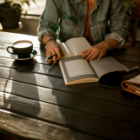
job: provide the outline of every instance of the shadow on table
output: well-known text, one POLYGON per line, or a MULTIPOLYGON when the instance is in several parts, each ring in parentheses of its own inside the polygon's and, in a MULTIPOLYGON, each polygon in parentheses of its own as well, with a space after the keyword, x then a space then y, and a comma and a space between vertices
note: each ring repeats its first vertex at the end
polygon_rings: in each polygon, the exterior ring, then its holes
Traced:
POLYGON ((33 85, 36 85, 36 78, 34 73, 33 72, 33 71, 35 67, 35 60, 27 60, 25 61, 14 61, 13 63, 7 72, 9 74, 5 83, 4 91, 5 93, 3 97, 3 105, 4 109, 12 111, 16 113, 16 112, 20 114, 25 114, 28 116, 33 116, 37 115, 40 111, 40 107, 38 91, 37 87, 33 85), (34 99, 38 101, 31 100, 34 99), (33 87, 35 88, 32 88, 33 87), (9 93, 11 94, 8 94, 9 93))
MULTIPOLYGON (((46 90, 46 96, 48 96, 45 101, 46 102, 54 105, 54 110, 53 108, 52 112, 48 112, 46 111, 47 116, 51 117, 53 118, 48 118, 49 123, 54 124, 56 124, 58 126, 62 126, 68 128, 69 133, 70 133, 73 138, 71 139, 74 139, 76 138, 75 134, 76 135, 75 131, 73 129, 75 128, 72 128, 74 124, 73 123, 77 124, 76 125, 80 123, 78 120, 73 122, 72 121, 71 119, 74 118, 78 118, 74 112, 74 115, 71 111, 71 109, 66 109, 67 106, 69 106, 69 104, 76 104, 77 102, 77 106, 80 106, 80 101, 78 101, 75 99, 71 98, 71 96, 67 96, 67 99, 65 94, 64 96, 62 95, 66 93, 64 92, 61 93, 61 91, 57 90, 57 85, 60 90, 60 86, 62 86, 62 89, 65 85, 62 82, 62 79, 60 78, 61 81, 59 81, 59 79, 55 73, 55 68, 57 67, 58 69, 59 65, 59 64, 54 65, 53 63, 51 64, 50 64, 50 68, 48 69, 46 74, 48 81, 47 80, 44 86, 49 88, 45 88, 49 90, 48 94, 46 90), (63 85, 59 84, 59 82, 62 83, 63 85), (55 74, 54 75, 54 76, 51 75, 55 74), (49 83, 48 85, 46 84, 49 83), (51 114, 53 115, 48 115, 51 114)), ((46 71, 46 68, 44 63, 42 64, 44 71, 46 71)), ((45 51, 44 46, 42 46, 39 48, 43 51, 45 51)), ((62 136, 64 132, 59 131, 62 133, 58 139, 61 137, 61 139, 63 139, 62 136)), ((41 56, 41 61, 44 62, 45 57, 42 57, 41 56)), ((45 53, 41 53, 44 55, 45 56, 45 53)), ((48 65, 49 65, 47 62, 45 63, 48 65)), ((57 127, 54 129, 58 129, 57 127)), ((57 135, 55 138, 57 139, 57 135)), ((50 106, 47 107, 50 108, 50 106)), ((52 131, 54 131, 53 129, 52 131)), ((54 133, 53 135, 55 135, 54 133)), ((70 139, 72 138, 68 138, 70 139)), ((82 105, 82 102, 81 103, 82 105)))
MULTIPOLYGON (((61 77, 59 82, 59 78, 54 75, 55 76, 51 76, 52 74, 51 72, 57 67, 59 67, 59 64, 55 65, 51 64, 52 67, 50 68, 48 74, 47 72, 47 77, 51 86, 49 89, 52 88, 51 93, 46 94, 48 97, 47 102, 50 103, 50 106, 48 106, 49 109, 52 104, 55 106, 53 107, 51 112, 47 112, 46 110, 47 117, 48 116, 53 118, 45 118, 48 119, 49 123, 55 124, 58 126, 62 126, 69 129, 68 130, 69 136, 71 136, 72 137, 68 139, 74 139, 72 140, 79 139, 83 140, 85 138, 85 139, 89 136, 84 135, 83 132, 88 130, 90 129, 90 126, 87 125, 88 123, 84 121, 89 118, 86 115, 80 111, 78 111, 82 108, 86 108, 84 103, 85 101, 84 97, 82 98, 77 97, 79 96, 74 95, 73 97, 70 93, 64 92, 65 90, 65 88, 68 92, 69 90, 67 89, 72 88, 72 90, 78 90, 77 87, 77 85, 71 87, 67 87, 62 80, 62 78, 61 77), (62 85, 62 90, 64 90, 64 91, 61 92, 61 87, 62 85), (79 110, 74 109, 76 108, 79 108, 79 110), (50 101, 49 99, 50 97, 50 101), (83 135, 83 139, 82 137, 83 135), (50 114, 52 115, 49 115, 50 114)), ((63 133, 65 132, 60 132, 62 133, 60 136, 60 137, 66 134, 63 133)), ((47 87, 48 87, 48 85, 44 85, 47 87)), ((45 72, 45 68, 44 66, 44 70, 45 72)), ((57 135, 55 138, 57 139, 57 135)), ((78 87, 80 87, 79 85, 78 87)), ((58 129, 57 127, 56 129, 58 129)), ((71 89, 70 90, 71 92, 71 89)))

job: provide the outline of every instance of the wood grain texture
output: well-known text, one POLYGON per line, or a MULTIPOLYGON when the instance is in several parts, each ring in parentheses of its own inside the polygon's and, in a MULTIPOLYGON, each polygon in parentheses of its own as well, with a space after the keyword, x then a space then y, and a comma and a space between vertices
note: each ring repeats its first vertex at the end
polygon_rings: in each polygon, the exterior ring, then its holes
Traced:
MULTIPOLYGON (((2 130, 1 128, 0 131, 0 139, 3 140, 25 140, 25 138, 17 136, 18 135, 14 135, 11 133, 7 133, 7 132, 2 130)), ((28 139, 26 138, 26 140, 30 140, 28 139)))
POLYGON ((94 140, 92 139, 99 140, 103 140, 100 138, 96 138, 98 137, 91 136, 77 132, 71 130, 61 126, 59 126, 42 121, 34 119, 21 115, 4 110, 0 110, 0 127, 4 129, 3 130, 10 132, 17 135, 21 136, 25 138, 29 138, 37 140, 50 140, 55 139, 66 140, 94 140))
MULTIPOLYGON (((88 89, 90 95, 90 92, 95 90, 93 85, 99 85, 98 83, 82 84, 82 86, 80 85, 66 86, 65 87, 64 82, 62 78, 53 77, 45 75, 34 73, 29 72, 31 73, 29 73, 25 71, 24 73, 24 71, 12 69, 13 68, 0 67, 0 77, 11 79, 14 79, 15 81, 19 81, 30 84, 37 85, 44 87, 52 88, 55 89, 63 91, 72 92, 76 93, 85 94, 88 89)), ((113 86, 109 86, 110 89, 113 86)), ((121 89, 119 86, 117 89, 121 89)))
POLYGON ((116 59, 120 61, 124 61, 128 62, 139 63, 140 61, 140 51, 133 50, 123 49, 118 50, 120 49, 116 49, 111 51, 107 54, 111 55, 116 59))
POLYGON ((12 59, 10 59, 0 58, 0 66, 5 67, 7 67, 23 71, 26 71, 34 73, 39 73, 45 75, 49 75, 58 77, 62 78, 61 70, 60 69, 58 65, 44 65, 46 64, 35 63, 35 61, 34 60, 22 61, 15 61, 12 59))
MULTIPOLYGON (((47 57, 43 56, 36 55, 33 59, 27 60, 23 62, 34 61, 34 63, 48 64, 46 60, 46 58, 47 57)), ((11 59, 11 55, 5 50, 0 49, 0 58, 9 59, 11 59)))
MULTIPOLYGON (((95 99, 82 96, 75 95, 71 94, 67 94, 63 92, 59 92, 55 90, 45 90, 45 88, 32 87, 25 85, 22 86, 22 82, 20 85, 18 82, 14 83, 10 81, 7 81, 1 80, 1 82, 2 88, 0 89, 1 90, 11 92, 24 97, 33 99, 41 101, 48 103, 59 105, 65 107, 79 111, 80 111, 90 114, 88 113, 95 115, 112 119, 116 119, 121 121, 125 121, 131 124, 135 124, 135 125, 140 123, 139 117, 137 116, 140 116, 140 112, 139 108, 132 107, 124 105, 117 103, 110 102, 99 99, 95 99), (132 119, 131 114, 131 113, 134 115, 132 119), (18 90, 21 93, 17 93, 18 90), (5 85, 5 86, 2 85, 6 84, 5 85), (4 87, 6 88, 2 89, 4 87), (26 94, 24 93, 27 92, 26 94), (124 111, 125 109, 125 113, 124 111)), ((102 93, 103 93, 105 94, 106 93, 102 91, 102 93)), ((95 93, 96 94, 99 92, 95 93)))
MULTIPOLYGON (((5 91, 10 93, 13 94, 33 99, 38 100, 45 102, 54 103, 52 104, 57 104, 56 98, 56 96, 59 102, 59 104, 57 105, 65 106, 72 108, 72 107, 77 108, 79 107, 74 105, 70 102, 69 104, 68 100, 73 98, 81 100, 81 97, 87 105, 88 103, 88 99, 91 100, 93 99, 91 98, 103 100, 105 101, 118 103, 131 106, 134 107, 140 107, 140 103, 138 98, 136 97, 138 96, 133 96, 132 94, 124 93, 120 90, 111 89, 95 86, 93 84, 93 88, 90 90, 94 89, 94 92, 88 92, 86 93, 82 92, 84 88, 82 88, 80 92, 72 92, 60 91, 49 88, 32 85, 20 82, 18 82, 6 79, 0 78, 0 91, 5 91), (30 91, 30 94, 28 94, 28 91, 30 91), (67 105, 68 103, 68 106, 67 105)), ((83 109, 82 106, 81 109, 83 109)), ((79 87, 80 89, 80 86, 79 87)))
POLYGON ((131 125, 128 123, 104 118, 93 115, 88 114, 77 111, 62 107, 42 102, 34 101, 36 100, 27 99, 6 93, 1 92, 0 95, 1 100, 0 104, 0 108, 5 109, 3 110, 8 110, 19 113, 19 110, 22 110, 23 115, 24 115, 40 120, 65 127, 69 128, 74 131, 76 131, 90 135, 95 135, 99 137, 110 139, 114 139, 114 138, 118 139, 120 137, 123 139, 128 139, 130 138, 126 136, 126 134, 133 135, 133 139, 135 137, 140 138, 140 135, 135 132, 136 130, 140 132, 140 127, 134 126, 136 125, 131 125), (100 131, 102 128, 102 132, 100 131), (111 133, 110 134, 110 135, 107 134, 111 133), (119 127, 119 132, 118 130, 119 127), (117 133, 115 132, 118 131, 117 133))
MULTIPOLYGON (((119 83, 116 84, 112 83, 92 83, 68 86, 65 86, 60 69, 58 64, 54 66, 47 63, 45 59, 45 49, 38 41, 36 36, 21 35, 13 33, 4 33, 0 32, 0 132, 3 131, 9 134, 16 135, 21 138, 28 138, 46 140, 99 140, 103 139, 112 140, 140 140, 140 98, 122 90, 119 83), (10 54, 6 52, 6 47, 10 45, 14 42, 22 39, 31 40, 38 53, 34 59, 26 61, 16 61, 10 58, 10 54)), ((114 49, 116 50, 109 51, 107 55, 110 55, 129 68, 137 65, 140 66, 140 51, 128 49, 114 49)), ((123 76, 123 79, 128 79, 140 74, 140 70, 139 70, 123 76)))

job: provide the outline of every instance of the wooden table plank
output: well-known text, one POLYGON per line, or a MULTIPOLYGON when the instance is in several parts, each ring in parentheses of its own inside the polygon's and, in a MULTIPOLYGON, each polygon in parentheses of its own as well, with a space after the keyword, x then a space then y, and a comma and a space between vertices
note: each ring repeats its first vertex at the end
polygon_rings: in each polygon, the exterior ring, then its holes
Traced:
POLYGON ((4 130, 12 133, 23 137, 26 138, 36 139, 41 140, 48 140, 53 139, 68 140, 93 140, 93 139, 97 140, 101 140, 101 138, 96 138, 98 137, 91 136, 74 131, 71 130, 61 126, 59 126, 52 124, 39 120, 33 119, 25 116, 10 112, 6 110, 1 110, 0 108, 0 127, 4 130))
MULTIPOLYGON (((1 70, 0 77, 12 79, 14 78, 15 81, 20 81, 30 84, 38 85, 46 87, 53 88, 59 90, 71 92, 77 92, 75 93, 82 92, 83 94, 85 93, 85 89, 84 89, 85 87, 82 88, 82 90, 80 90, 76 88, 75 87, 79 86, 80 88, 80 85, 66 86, 64 84, 64 80, 62 78, 58 78, 45 75, 38 74, 36 73, 31 73, 30 71, 30 73, 18 70, 12 69, 13 68, 0 67, 0 72, 1 70), (71 88, 69 87, 73 87, 74 88, 71 88)), ((85 85, 91 87, 92 89, 92 86, 90 86, 94 84, 97 85, 99 84, 96 82, 94 83, 85 84, 85 85)), ((91 91, 93 90, 89 90, 89 92, 91 91)), ((136 74, 137 76, 137 73, 133 73, 136 74)), ((120 87, 119 88, 120 90, 120 87)))
MULTIPOLYGON (((140 57, 138 56, 133 56, 127 55, 123 56, 122 55, 118 56, 115 56, 115 58, 119 61, 121 61, 119 62, 129 67, 131 66, 135 66, 138 65, 139 67, 140 63, 139 65, 140 59, 140 57), (131 58, 131 59, 128 58, 132 57, 131 58)), ((33 60, 33 62, 45 64, 48 64, 45 59, 46 59, 44 50, 39 51, 39 49, 37 49, 39 53, 33 60)), ((10 54, 5 50, 0 49, 0 58, 7 59, 4 57, 10 58, 10 54)), ((20 62, 22 62, 21 60, 20 62)), ((26 62, 28 62, 27 60, 26 62)))
MULTIPOLYGON (((139 118, 136 117, 140 115, 140 111, 139 108, 132 107, 116 103, 100 100, 99 99, 87 98, 80 96, 74 96, 72 93, 70 97, 67 93, 64 97, 66 98, 62 98, 60 101, 60 97, 59 94, 53 93, 53 91, 51 91, 52 93, 52 95, 54 95, 56 99, 55 103, 60 104, 58 105, 62 105, 66 107, 78 110, 92 114, 95 114, 99 116, 106 117, 113 119, 117 119, 119 120, 128 122, 133 124, 137 124, 140 122, 139 118), (134 116, 132 119, 131 114, 131 112, 134 116), (78 103, 77 105, 77 101, 79 101, 78 103), (125 109, 125 113, 124 111, 125 109), (131 117, 128 117, 129 116, 131 117)), ((40 95, 38 90, 37 87, 32 90, 30 88, 25 90, 22 89, 24 87, 20 86, 19 86, 24 92, 25 94, 26 90, 29 95, 29 91, 33 91, 34 95, 35 97, 36 95, 36 100, 40 100, 40 95)), ((18 87, 12 83, 12 84, 10 88, 12 89, 10 90, 15 90, 13 89, 18 87)), ((83 87, 86 89, 86 86, 83 87)), ((31 95, 28 97, 31 98, 31 95)), ((49 101, 46 102, 50 102, 50 99, 49 101)), ((28 79, 27 79, 28 81, 30 80, 28 79)), ((5 90, 5 89, 6 88, 2 89, 5 90)), ((15 92, 13 91, 12 91, 13 93, 15 92)), ((96 95, 98 93, 97 91, 96 95)), ((44 95, 45 97, 45 92, 44 95)), ((53 103, 54 105, 54 102, 52 102, 53 103)), ((6 84, 5 86, 7 86, 6 84)), ((17 91, 16 89, 15 91, 17 91)), ((47 92, 46 93, 47 95, 47 92)), ((61 92, 60 93, 61 95, 61 92)), ((105 92, 104 93, 105 95, 105 92)))
MULTIPOLYGON (((47 64, 48 64, 45 59, 46 58, 42 57, 39 56, 35 58, 36 59, 25 61, 14 61, 12 58, 11 60, 7 58, 0 58, 0 65, 3 66, 9 66, 11 63, 11 66, 12 68, 17 67, 17 69, 21 69, 25 71, 25 70, 29 70, 30 68, 30 73, 32 69, 32 71, 36 71, 37 72, 36 70, 38 69, 38 72, 45 72, 43 71, 46 69, 47 71, 44 71, 48 73, 46 74, 51 75, 53 76, 53 75, 58 77, 62 77, 62 75, 60 71, 60 69, 55 68, 60 66, 58 64, 53 66, 45 66, 47 64), (37 63, 38 61, 42 61, 40 62, 45 64, 45 65, 38 65, 34 63, 37 63), (28 65, 25 67, 24 67, 27 63, 28 65), (10 64, 7 62, 10 61, 10 64), (13 61, 13 65, 12 63, 13 61)), ((125 79, 129 79, 139 74, 139 73, 137 70, 136 73, 127 74, 124 78, 125 79)), ((136 66, 136 65, 140 66, 136 63, 129 62, 127 61, 128 62, 120 61, 124 63, 122 64, 126 64, 129 67, 136 66), (130 65, 130 66, 128 65, 129 63, 130 65), (134 65, 131 65, 132 64, 134 65)), ((10 55, 6 52, 4 53, 0 53, 3 54, 5 57, 5 53, 7 53, 7 55, 10 55)), ((45 74, 47 73, 43 73, 41 74, 45 74)))
MULTIPOLYGON (((0 56, 0 66, 8 67, 17 69, 19 70, 31 72, 43 74, 44 76, 44 74, 47 75, 54 76, 62 78, 62 77, 61 71, 58 64, 56 65, 45 65, 47 64, 43 65, 45 64, 36 63, 36 60, 32 59, 34 60, 20 61, 16 61, 12 59, 8 58, 4 59, 6 58, 1 58, 0 56)), ((139 74, 140 73, 140 69, 136 71, 134 72, 136 73, 133 72, 126 75, 125 74, 123 78, 125 79, 129 79, 139 74)), ((121 64, 126 64, 128 68, 138 65, 137 66, 140 66, 140 65, 135 64, 137 63, 131 63, 129 62, 130 65, 128 67, 127 63, 128 65, 128 62, 124 62, 121 64)))
POLYGON ((10 59, 0 58, 0 66, 5 67, 7 67, 23 71, 26 71, 34 73, 39 73, 45 75, 49 75, 58 77, 62 78, 62 76, 61 71, 58 65, 47 65, 36 63, 34 63, 34 60, 22 61, 15 61, 12 59, 10 59))
MULTIPOLYGON (((137 99, 138 98, 132 95, 122 93, 122 91, 121 90, 117 91, 116 90, 112 88, 113 89, 107 89, 111 87, 100 88, 97 85, 97 83, 86 84, 78 85, 69 86, 65 86, 63 82, 63 79, 59 79, 63 84, 61 88, 60 88, 59 84, 58 86, 55 84, 52 86, 48 84, 46 86, 44 85, 45 87, 58 89, 62 91, 66 91, 72 93, 80 94, 83 95, 90 97, 99 98, 110 101, 113 100, 114 102, 125 103, 123 104, 127 103, 128 102, 128 104, 134 105, 134 104, 131 99, 129 103, 127 99, 125 102, 126 95, 128 99, 129 98, 133 98, 137 99), (89 89, 89 93, 87 93, 86 92, 87 89, 89 89), (106 94, 106 96, 104 96, 103 92, 107 93, 106 94), (122 97, 122 94, 125 95, 123 99, 122 97), (75 90, 76 86, 78 89, 79 90, 75 90), (96 93, 91 94, 92 92, 93 91, 96 93), (84 94, 86 93, 86 95, 84 94), (97 93, 99 94, 96 94, 97 93)), ((35 73, 30 73, 30 76, 27 75, 29 74, 23 71, 19 71, 12 69, 4 68, 0 68, 1 70, 0 76, 6 78, 14 79, 15 81, 19 81, 29 83, 29 82, 33 85, 36 85, 36 78, 35 73), (14 76, 16 72, 18 72, 17 75, 18 76, 14 76), (7 76, 4 75, 8 74, 7 75, 7 76), (31 81, 32 79, 32 82, 29 81, 31 81), (2 73, 3 71, 3 75, 2 73), (28 76, 25 76, 26 75, 28 76)), ((46 76, 42 75, 42 80, 44 79, 45 82, 45 77, 46 76)), ((54 78, 57 83, 58 79, 56 78, 54 78)), ((11 66, 9 63, 7 65, 11 66)), ((5 64, 6 64, 5 60, 4 63, 5 64)), ((43 86, 40 84, 39 84, 39 85, 43 86)), ((39 74, 38 77, 40 76, 39 74)), ((120 87, 119 89, 121 89, 120 87)))
POLYGON ((113 50, 108 53, 109 55, 113 55, 114 58, 120 61, 124 61, 129 62, 138 63, 139 65, 140 59, 140 53, 139 55, 140 51, 136 51, 132 50, 134 51, 129 50, 129 51, 126 49, 125 48, 123 52, 123 49, 118 50, 118 49, 114 50, 113 50))
MULTIPOLYGON (((72 99, 73 98, 81 101, 81 97, 83 101, 83 97, 85 99, 82 104, 86 104, 87 109, 89 105, 87 105, 88 103, 88 99, 91 100, 92 98, 97 99, 103 100, 105 101, 117 103, 140 108, 140 104, 139 99, 138 97, 133 95, 134 94, 125 93, 120 90, 111 89, 100 87, 93 85, 94 92, 90 93, 90 94, 88 93, 84 94, 80 92, 81 93, 70 93, 56 90, 48 88, 31 85, 6 79, 0 78, 0 91, 3 91, 20 96, 31 99, 38 100, 49 103, 56 104, 61 105, 59 106, 64 106, 72 108, 78 109, 78 106, 76 106, 71 103, 70 104, 68 99, 72 99), (59 102, 57 102, 56 98, 57 96, 57 98, 59 102), (28 91, 30 91, 30 94, 28 94, 28 91)), ((84 107, 81 107, 80 110, 82 109, 83 111, 84 107)))
POLYGON ((0 103, 0 107, 7 110, 13 111, 18 113, 20 109, 24 115, 35 118, 36 119, 52 123, 50 124, 55 124, 67 127, 74 131, 78 131, 78 132, 87 134, 91 135, 95 135, 99 137, 107 138, 108 139, 112 139, 116 138, 117 140, 120 136, 123 139, 128 139, 130 138, 125 135, 128 134, 133 135, 133 137, 139 137, 140 139, 140 135, 135 132, 136 130, 140 132, 140 127, 134 126, 136 125, 131 125, 128 123, 104 118, 84 113, 66 108, 46 103, 42 102, 38 102, 34 100, 28 99, 27 99, 6 93, 0 93, 1 102, 0 103), (119 129, 119 134, 115 132, 119 129), (102 132, 100 131, 102 128, 102 132), (110 135, 107 134, 111 133, 110 134, 110 135))
MULTIPOLYGON (((10 133, 6 133, 8 132, 2 130, 1 128, 0 131, 0 136, 1 140, 25 140, 25 138, 17 136, 18 135, 14 135, 10 133)), ((29 140, 27 137, 26 140, 29 140)))

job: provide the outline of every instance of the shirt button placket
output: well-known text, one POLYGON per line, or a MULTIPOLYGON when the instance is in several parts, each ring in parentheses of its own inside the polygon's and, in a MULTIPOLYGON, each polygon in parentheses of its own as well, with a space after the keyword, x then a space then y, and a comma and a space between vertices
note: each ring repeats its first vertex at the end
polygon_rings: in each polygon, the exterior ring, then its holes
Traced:
MULTIPOLYGON (((80 16, 80 20, 82 21, 86 18, 84 16, 80 16)), ((81 30, 77 30, 77 33, 80 34, 81 34, 81 30)), ((84 2, 83 3, 82 1, 81 6, 84 6, 84 2)))

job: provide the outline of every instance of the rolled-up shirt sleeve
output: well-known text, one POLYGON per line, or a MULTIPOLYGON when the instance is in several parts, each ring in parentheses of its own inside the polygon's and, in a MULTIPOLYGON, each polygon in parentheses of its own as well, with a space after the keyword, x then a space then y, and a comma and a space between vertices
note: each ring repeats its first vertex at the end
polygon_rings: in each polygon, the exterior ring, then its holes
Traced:
POLYGON ((37 30, 38 34, 38 38, 41 43, 42 41, 42 37, 45 36, 50 35, 54 37, 55 39, 57 38, 57 34, 56 33, 59 26, 59 24, 58 20, 60 16, 59 17, 59 12, 55 3, 55 0, 47 0, 46 5, 46 6, 42 15, 41 14, 39 25, 37 30))
POLYGON ((106 36, 105 40, 109 38, 112 38, 118 41, 119 43, 120 41, 120 46, 117 48, 120 48, 124 46, 127 39, 128 39, 129 33, 129 25, 127 17, 125 13, 124 7, 124 3, 123 0, 112 0, 112 2, 109 14, 109 32, 111 32, 107 35, 106 36))

